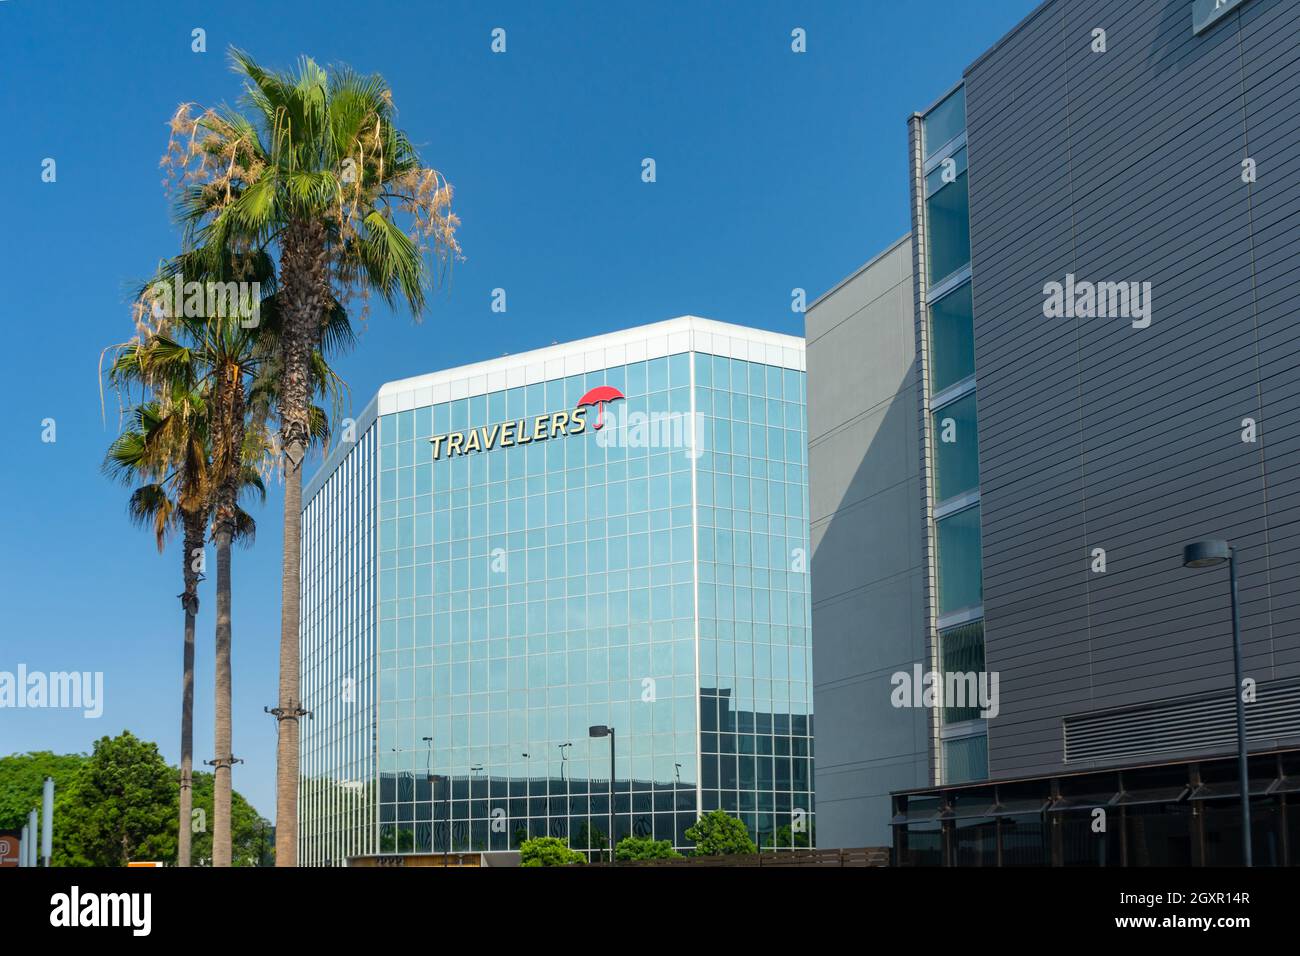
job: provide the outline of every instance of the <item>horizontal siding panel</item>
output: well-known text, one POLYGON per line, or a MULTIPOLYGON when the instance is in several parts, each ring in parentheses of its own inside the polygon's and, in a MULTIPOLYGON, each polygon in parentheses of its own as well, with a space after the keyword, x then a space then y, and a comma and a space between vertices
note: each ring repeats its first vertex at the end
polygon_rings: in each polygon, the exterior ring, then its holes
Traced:
POLYGON ((988 668, 1000 672, 1001 712, 988 728, 993 776, 1061 770, 1064 715, 1223 689, 1232 661, 1225 571, 1182 569, 1181 546, 1200 536, 1230 537, 1238 548, 1246 666, 1261 683, 1300 673, 1300 328, 1294 311, 1300 272, 1300 5, 1258 0, 1196 38, 1184 3, 1136 4, 1123 0, 1052 3, 976 65, 966 75, 988 668), (1080 280, 1152 282, 1154 307, 1152 327, 1134 330, 1126 318, 1045 319, 1042 285, 1069 272, 1080 280), (1245 154, 1260 163, 1260 181, 1248 188, 1239 175, 1245 154), (1088 49, 1094 25, 1108 29, 1108 53, 1088 49), (1107 549, 1107 573, 1088 570, 1093 546, 1107 549), (1241 420, 1258 421, 1259 442, 1240 441, 1241 420))

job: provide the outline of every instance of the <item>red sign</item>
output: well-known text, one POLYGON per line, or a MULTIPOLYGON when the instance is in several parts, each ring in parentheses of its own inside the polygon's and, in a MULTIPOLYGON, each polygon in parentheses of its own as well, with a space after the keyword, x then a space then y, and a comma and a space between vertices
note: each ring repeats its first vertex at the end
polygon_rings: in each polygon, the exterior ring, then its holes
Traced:
POLYGON ((17 867, 19 863, 19 853, 21 838, 21 831, 0 831, 0 867, 17 867))
POLYGON ((598 407, 598 418, 593 427, 598 430, 603 427, 603 411, 605 404, 612 401, 625 399, 623 393, 613 386, 603 385, 592 389, 579 399, 577 408, 594 405, 598 407))

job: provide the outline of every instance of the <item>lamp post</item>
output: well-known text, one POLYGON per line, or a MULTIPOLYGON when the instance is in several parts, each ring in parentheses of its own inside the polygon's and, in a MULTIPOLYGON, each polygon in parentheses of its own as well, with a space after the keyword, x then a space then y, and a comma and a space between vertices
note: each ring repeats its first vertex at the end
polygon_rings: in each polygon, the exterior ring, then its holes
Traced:
POLYGON ((610 743, 609 810, 609 843, 610 863, 614 862, 615 839, 614 834, 614 785, 615 763, 615 728, 604 725, 594 725, 589 728, 589 738, 598 738, 608 736, 610 743))
POLYGON ((1253 867, 1253 860, 1245 714, 1242 692, 1242 663, 1235 551, 1227 541, 1219 539, 1207 539, 1187 544, 1183 551, 1183 566, 1191 568, 1204 568, 1228 563, 1233 642, 1234 675, 1235 679, 1234 693, 1236 709, 1239 783, 1240 791, 1243 858, 1245 867, 1253 867))

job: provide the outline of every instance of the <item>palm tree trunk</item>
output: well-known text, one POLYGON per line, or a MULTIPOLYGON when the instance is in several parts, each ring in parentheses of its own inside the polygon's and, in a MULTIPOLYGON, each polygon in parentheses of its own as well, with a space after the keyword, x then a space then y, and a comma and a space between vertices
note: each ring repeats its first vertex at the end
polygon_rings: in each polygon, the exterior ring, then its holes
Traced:
POLYGON ((297 706, 299 695, 299 600, 301 532, 302 461, 296 466, 286 461, 284 504, 284 547, 282 577, 282 626, 280 648, 279 706, 282 716, 278 723, 277 772, 276 866, 295 866, 297 861, 297 792, 300 757, 299 721, 296 713, 292 719, 285 719, 297 706))
POLYGON ((212 431, 214 472, 219 476, 214 505, 213 535, 216 546, 215 727, 213 838, 212 863, 213 867, 230 867, 232 857, 231 830, 231 774, 235 759, 232 752, 231 645, 232 627, 231 548, 236 526, 243 450, 245 402, 241 369, 233 366, 220 372, 216 388, 216 424, 212 431))
POLYGON ((204 546, 204 522, 202 516, 186 512, 183 559, 184 591, 181 597, 185 614, 183 665, 183 685, 177 866, 185 867, 191 866, 192 820, 193 705, 194 693, 195 624, 198 608, 197 587, 199 576, 195 563, 204 546))
POLYGON ((231 833, 232 710, 231 683, 231 533, 228 527, 219 527, 216 534, 217 589, 216 596, 215 681, 215 748, 212 867, 230 867, 232 854, 231 833))
POLYGON ((281 333, 282 369, 277 401, 281 423, 281 443, 284 454, 285 482, 279 696, 278 708, 276 846, 277 867, 297 866, 298 847, 298 794, 300 755, 299 727, 302 710, 300 694, 299 648, 302 466, 310 443, 311 357, 320 338, 330 294, 328 262, 324 227, 318 222, 297 222, 286 230, 281 257, 281 288, 284 299, 284 323, 281 333))

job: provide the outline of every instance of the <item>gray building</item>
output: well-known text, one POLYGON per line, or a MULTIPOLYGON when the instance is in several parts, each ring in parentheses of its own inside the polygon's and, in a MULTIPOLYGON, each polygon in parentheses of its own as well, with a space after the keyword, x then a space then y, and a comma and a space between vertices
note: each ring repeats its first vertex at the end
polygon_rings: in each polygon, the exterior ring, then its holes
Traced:
POLYGON ((1300 334, 1293 305, 1300 264, 1300 5, 1284 0, 1047 1, 970 66, 954 90, 910 120, 914 356, 882 370, 892 340, 875 336, 870 302, 852 308, 852 283, 826 297, 809 318, 810 462, 814 523, 840 493, 848 508, 872 486, 911 479, 887 454, 863 456, 880 478, 843 480, 839 450, 816 421, 824 378, 868 372, 890 382, 899 405, 912 388, 917 477, 913 539, 900 538, 906 519, 884 512, 860 529, 861 546, 814 531, 813 597, 823 845, 842 806, 844 843, 860 842, 891 822, 901 863, 1207 864, 1239 862, 1231 624, 1226 572, 1183 568, 1182 545, 1206 537, 1233 543, 1240 580, 1255 863, 1300 861, 1300 334), (863 603, 869 619, 837 619, 832 595, 875 586, 873 561, 854 560, 855 549, 895 550, 899 574, 912 569, 913 540, 920 541, 920 610, 863 603), (917 703, 922 682, 878 678, 912 644, 911 667, 934 672, 947 694, 917 703), (815 348, 839 310, 852 318, 860 351, 815 348), (979 674, 984 698, 957 700, 952 675, 979 674), (843 700, 857 654, 863 660, 857 708, 843 700), (887 713, 872 697, 888 687, 891 709, 929 714, 929 722, 887 713), (910 756, 899 747, 909 725, 928 729, 910 756), (902 766, 924 767, 929 779, 901 786, 902 766), (895 790, 891 819, 878 815, 882 790, 895 790), (881 634, 896 619, 920 633, 881 634), (1090 826, 1099 808, 1109 823, 1102 832, 1090 826))
POLYGON ((890 791, 927 785, 932 778, 928 753, 929 715, 918 709, 895 709, 890 704, 890 676, 926 656, 920 499, 920 465, 910 236, 906 236, 811 305, 806 316, 806 352, 809 367, 820 372, 808 377, 808 399, 814 696, 826 737, 818 741, 817 790, 820 846, 886 845, 890 842, 890 791))

